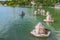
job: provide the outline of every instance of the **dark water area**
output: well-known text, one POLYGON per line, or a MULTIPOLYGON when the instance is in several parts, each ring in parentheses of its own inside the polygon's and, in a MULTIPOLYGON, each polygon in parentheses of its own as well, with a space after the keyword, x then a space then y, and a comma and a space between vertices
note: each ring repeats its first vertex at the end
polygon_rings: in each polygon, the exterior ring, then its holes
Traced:
MULTIPOLYGON (((59 36, 60 36, 60 34, 59 34, 58 30, 60 28, 56 27, 59 23, 56 26, 54 25, 54 23, 52 23, 53 25, 46 25, 47 24, 42 21, 44 17, 43 16, 33 16, 33 12, 35 9, 34 8, 9 7, 9 6, 6 6, 6 7, 2 6, 0 7, 0 40, 59 40, 59 36), (37 38, 32 36, 33 36, 30 34, 30 31, 32 31, 34 29, 35 26, 38 22, 42 22, 46 27, 47 28, 50 29, 52 33, 51 34, 48 38, 37 38), (23 11, 25 12, 25 16, 20 16, 20 13, 23 11), (56 33, 55 31, 57 31, 56 33), (55 26, 55 28, 54 27, 55 26), (56 28, 56 30, 55 29, 56 28)), ((52 12, 54 13, 53 11, 58 12, 59 15, 59 12, 58 11, 55 11, 55 9, 45 9, 45 10, 48 10, 51 11, 51 14, 52 12), (53 10, 53 11, 50 10, 53 10)), ((56 14, 52 14, 52 15, 54 15, 53 17, 55 17, 56 14)), ((57 20, 57 19, 56 19, 57 20)))

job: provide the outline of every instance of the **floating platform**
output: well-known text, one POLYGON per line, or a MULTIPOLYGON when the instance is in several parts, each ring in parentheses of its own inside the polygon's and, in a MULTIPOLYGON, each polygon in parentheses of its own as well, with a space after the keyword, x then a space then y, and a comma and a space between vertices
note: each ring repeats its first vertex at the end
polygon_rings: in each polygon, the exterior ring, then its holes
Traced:
POLYGON ((34 29, 30 32, 33 36, 38 37, 49 37, 49 36, 51 33, 52 32, 47 29, 48 30, 47 33, 48 34, 38 34, 34 31, 36 30, 34 29))
POLYGON ((48 22, 54 22, 54 20, 48 20, 44 19, 43 21, 48 22))

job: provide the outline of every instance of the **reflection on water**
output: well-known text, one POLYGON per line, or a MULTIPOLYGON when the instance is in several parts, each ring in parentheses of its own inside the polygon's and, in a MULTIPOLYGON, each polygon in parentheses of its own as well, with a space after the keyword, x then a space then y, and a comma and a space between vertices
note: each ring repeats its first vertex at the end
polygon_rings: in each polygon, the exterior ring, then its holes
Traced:
POLYGON ((32 13, 33 15, 32 10, 35 10, 30 8, 26 8, 14 7, 2 7, 4 6, 0 7, 0 40, 57 40, 57 38, 55 32, 54 33, 55 29, 54 28, 50 26, 50 27, 45 24, 43 25, 47 26, 45 27, 51 29, 52 33, 50 37, 46 38, 38 38, 31 36, 30 31, 33 30, 34 27, 37 23, 42 21, 42 17, 40 16, 33 16, 32 13), (27 14, 25 16, 21 16, 18 14, 20 14, 22 10, 27 14))
POLYGON ((21 16, 22 20, 24 17, 25 16, 21 16))

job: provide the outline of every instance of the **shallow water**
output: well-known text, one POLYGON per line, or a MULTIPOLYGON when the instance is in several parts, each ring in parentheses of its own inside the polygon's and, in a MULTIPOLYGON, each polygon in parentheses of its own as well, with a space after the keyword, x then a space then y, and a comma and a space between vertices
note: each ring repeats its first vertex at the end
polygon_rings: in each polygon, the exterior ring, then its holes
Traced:
MULTIPOLYGON (((60 36, 60 34, 58 30, 59 28, 54 25, 54 22, 53 25, 46 25, 46 23, 43 22, 42 20, 43 20, 44 17, 43 16, 33 16, 33 12, 35 9, 34 8, 9 7, 9 6, 6 6, 6 7, 2 6, 0 7, 0 40, 59 40, 59 36, 60 36), (42 22, 46 26, 46 28, 50 29, 52 33, 51 34, 48 38, 37 38, 35 37, 30 34, 30 31, 32 31, 34 28, 35 25, 37 24, 38 22, 42 22), (22 16, 20 16, 20 14, 22 10, 26 13, 25 16, 22 17, 22 16), (54 28, 54 26, 56 27, 54 28), (56 29, 55 29, 56 28, 56 29)), ((50 9, 50 8, 46 9, 44 8, 45 10, 49 10, 51 12, 55 13, 55 12, 58 12, 59 13, 58 11, 55 11, 55 9, 50 9), (53 10, 53 11, 50 10, 53 10), (55 11, 55 12, 54 11, 55 11)), ((56 15, 56 14, 53 14, 56 15)), ((58 24, 57 24, 58 25, 58 24)))

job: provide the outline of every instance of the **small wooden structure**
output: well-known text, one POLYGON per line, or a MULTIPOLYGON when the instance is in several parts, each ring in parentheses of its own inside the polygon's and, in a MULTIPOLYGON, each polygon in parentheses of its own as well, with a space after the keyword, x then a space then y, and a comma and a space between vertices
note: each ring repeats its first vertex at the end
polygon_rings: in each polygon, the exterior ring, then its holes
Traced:
POLYGON ((35 29, 34 29, 30 32, 33 36, 38 37, 49 37, 49 36, 51 32, 51 31, 45 28, 44 27, 41 23, 38 23, 35 27, 35 29))

